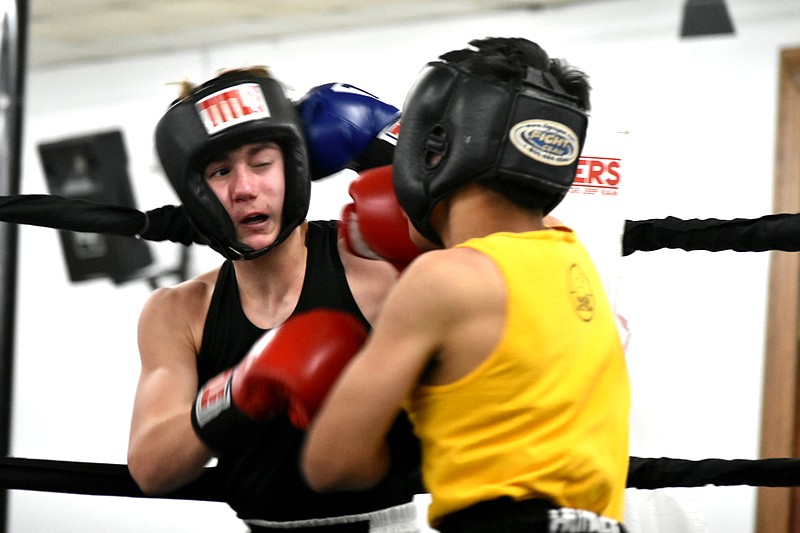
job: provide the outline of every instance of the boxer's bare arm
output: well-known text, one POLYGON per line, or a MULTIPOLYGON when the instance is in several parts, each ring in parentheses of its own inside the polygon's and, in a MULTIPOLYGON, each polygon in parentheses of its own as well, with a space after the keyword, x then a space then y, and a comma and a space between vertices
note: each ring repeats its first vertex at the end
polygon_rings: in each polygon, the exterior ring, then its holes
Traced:
POLYGON ((469 249, 451 249, 423 254, 409 266, 390 295, 367 343, 347 368, 333 389, 309 432, 303 458, 304 473, 312 487, 319 491, 364 489, 377 483, 386 472, 390 460, 385 437, 409 393, 418 382, 440 385, 459 380, 482 362, 496 344, 502 331, 505 303, 503 279, 494 262, 484 255, 469 249))
POLYGON ((359 308, 364 316, 373 325, 376 320, 387 294, 397 281, 398 271, 390 264, 384 261, 368 259, 357 256, 350 251, 341 237, 338 244, 340 257, 345 269, 348 284, 359 308))
POLYGON ((204 318, 208 303, 209 285, 201 279, 186 282, 176 287, 156 290, 149 298, 140 315, 138 335, 141 361, 141 372, 134 402, 128 453, 128 465, 133 478, 144 492, 149 494, 169 492, 198 477, 211 457, 211 453, 195 434, 191 424, 190 412, 197 393, 197 354, 202 336, 204 318))

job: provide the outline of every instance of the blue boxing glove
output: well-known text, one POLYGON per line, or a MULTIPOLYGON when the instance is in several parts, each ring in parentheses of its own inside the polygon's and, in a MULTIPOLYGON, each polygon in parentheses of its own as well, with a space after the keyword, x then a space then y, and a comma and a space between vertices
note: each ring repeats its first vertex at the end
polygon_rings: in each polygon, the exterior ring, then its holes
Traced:
POLYGON ((349 84, 331 83, 312 88, 296 103, 303 122, 311 165, 312 180, 318 180, 347 168, 358 170, 391 164, 399 127, 400 113, 399 109, 382 101, 373 95, 349 84))

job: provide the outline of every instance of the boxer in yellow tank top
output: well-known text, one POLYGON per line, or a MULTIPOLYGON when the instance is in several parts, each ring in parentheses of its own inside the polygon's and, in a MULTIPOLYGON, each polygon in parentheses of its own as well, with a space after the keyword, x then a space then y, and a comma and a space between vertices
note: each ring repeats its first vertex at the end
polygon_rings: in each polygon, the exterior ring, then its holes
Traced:
POLYGON ((524 39, 490 38, 471 42, 474 48, 454 51, 427 65, 406 98, 394 164, 395 192, 411 224, 411 236, 421 246, 433 247, 409 265, 388 297, 368 343, 345 370, 310 430, 303 456, 303 470, 311 486, 320 491, 357 489, 379 483, 388 467, 386 435, 396 414, 406 408, 422 443, 423 479, 431 495, 430 524, 442 532, 620 532, 627 470, 630 393, 627 370, 612 311, 593 263, 575 233, 564 227, 549 228, 544 216, 563 199, 571 184, 586 132, 589 88, 587 76, 560 60, 551 60, 539 46, 524 39))

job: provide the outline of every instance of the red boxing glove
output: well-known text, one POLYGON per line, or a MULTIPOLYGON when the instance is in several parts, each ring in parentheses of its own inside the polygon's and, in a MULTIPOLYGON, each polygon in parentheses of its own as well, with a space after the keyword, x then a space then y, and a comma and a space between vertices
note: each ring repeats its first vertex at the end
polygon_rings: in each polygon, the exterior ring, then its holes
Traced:
POLYGON ((350 185, 349 194, 354 201, 343 209, 340 228, 348 248, 353 254, 370 259, 382 259, 394 265, 398 270, 402 270, 422 252, 411 240, 408 230, 408 221, 395 195, 392 177, 392 167, 387 165, 362 172, 350 185))
POLYGON ((255 343, 248 354, 234 371, 231 383, 231 394, 233 402, 246 417, 257 420, 269 418, 276 413, 286 410, 293 425, 304 430, 316 413, 339 374, 367 339, 367 331, 364 325, 349 313, 324 309, 316 309, 296 316, 270 331, 255 343))
POLYGON ((257 421, 268 419, 278 413, 287 412, 291 422, 300 429, 305 429, 315 414, 339 374, 364 343, 368 334, 365 326, 353 316, 345 312, 323 309, 316 309, 293 317, 264 334, 237 366, 209 380, 199 391, 192 414, 192 422, 197 434, 209 448, 219 453, 231 452, 248 441, 251 433, 257 429, 257 421))

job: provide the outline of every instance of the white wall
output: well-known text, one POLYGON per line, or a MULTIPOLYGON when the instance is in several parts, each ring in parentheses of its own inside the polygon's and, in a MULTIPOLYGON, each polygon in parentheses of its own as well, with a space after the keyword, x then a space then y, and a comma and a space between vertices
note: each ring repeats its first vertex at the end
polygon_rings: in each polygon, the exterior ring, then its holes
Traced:
MULTIPOLYGON (((254 43, 30 72, 27 84, 23 194, 48 192, 35 149, 36 143, 118 127, 125 133, 139 208, 149 209, 177 201, 160 173, 152 151, 152 128, 176 90, 164 84, 184 77, 201 82, 223 67, 265 63, 300 93, 317 84, 338 80, 356 84, 398 105, 422 64, 477 37, 520 35, 539 42, 551 53, 585 69, 593 79, 595 120, 629 130, 624 162, 622 216, 632 220, 663 217, 704 218, 755 217, 770 213, 779 50, 800 45, 800 5, 794 0, 728 0, 737 35, 679 40, 681 0, 621 0, 541 11, 516 11, 487 16, 254 43)), ((632 332, 628 355, 633 387, 632 454, 644 457, 709 458, 757 458, 769 254, 656 251, 623 258, 617 296, 619 311, 628 319, 632 332)), ((117 463, 125 462, 129 416, 138 370, 135 331, 138 312, 150 290, 142 281, 118 287, 104 280, 70 284, 56 231, 22 226, 20 236, 16 361, 12 455, 22 457, 117 463)), ((226 506, 218 504, 52 494, 12 491, 9 530, 18 533, 49 531, 104 532, 243 531, 226 506)), ((632 523, 646 531, 740 533, 753 531, 755 490, 747 487, 630 491, 632 523)), ((315 185, 310 218, 335 218, 346 197, 346 176, 315 185)), ((175 244, 152 245, 160 266, 167 269, 178 261, 175 244)), ((193 266, 197 272, 219 262, 214 253, 197 252, 193 266)))

